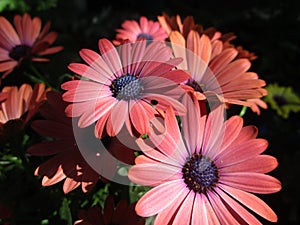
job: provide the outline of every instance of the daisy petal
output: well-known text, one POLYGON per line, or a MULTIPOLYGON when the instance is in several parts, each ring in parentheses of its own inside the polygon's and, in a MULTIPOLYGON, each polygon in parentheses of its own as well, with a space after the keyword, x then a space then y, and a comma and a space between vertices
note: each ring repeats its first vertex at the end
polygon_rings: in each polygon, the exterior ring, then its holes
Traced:
POLYGON ((222 189, 234 198, 262 217, 272 222, 277 222, 277 217, 273 210, 269 207, 266 203, 256 196, 250 193, 225 185, 220 184, 220 188, 222 189))
POLYGON ((136 206, 136 210, 137 214, 143 217, 147 217, 152 216, 160 212, 166 208, 170 205, 178 205, 178 207, 181 202, 181 198, 178 196, 180 196, 185 192, 186 188, 186 186, 182 180, 183 179, 178 179, 180 180, 175 180, 165 183, 154 188, 149 191, 144 195, 141 198, 138 202, 136 206))

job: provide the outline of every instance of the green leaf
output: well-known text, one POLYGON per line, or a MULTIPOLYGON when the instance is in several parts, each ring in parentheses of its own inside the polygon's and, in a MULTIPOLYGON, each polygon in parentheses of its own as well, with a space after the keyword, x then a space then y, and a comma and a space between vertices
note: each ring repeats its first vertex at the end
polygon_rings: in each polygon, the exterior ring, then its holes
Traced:
POLYGON ((131 182, 130 185, 129 191, 129 195, 130 201, 131 203, 136 202, 147 192, 152 188, 152 187, 137 185, 131 182))
POLYGON ((272 84, 269 84, 266 88, 268 91, 268 95, 264 97, 265 102, 270 105, 271 108, 276 111, 278 115, 285 119, 289 117, 290 112, 292 112, 296 113, 300 111, 300 99, 298 95, 293 91, 292 87, 280 86, 276 83, 272 84))
POLYGON ((74 224, 72 222, 72 218, 71 211, 69 206, 69 202, 67 198, 64 198, 62 202, 62 204, 59 210, 59 214, 61 219, 66 221, 67 222, 66 225, 70 225, 74 224))

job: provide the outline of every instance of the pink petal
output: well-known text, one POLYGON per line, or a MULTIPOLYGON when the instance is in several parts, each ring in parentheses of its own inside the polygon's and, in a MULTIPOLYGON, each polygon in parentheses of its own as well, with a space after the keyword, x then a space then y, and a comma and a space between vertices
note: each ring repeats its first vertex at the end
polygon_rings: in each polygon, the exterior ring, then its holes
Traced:
POLYGON ((66 178, 66 179, 63 186, 63 192, 66 194, 72 191, 78 187, 78 185, 79 187, 81 183, 74 180, 70 178, 66 178))
POLYGON ((107 86, 94 82, 82 80, 74 80, 63 83, 61 86, 62 89, 67 90, 69 90, 67 92, 63 94, 63 97, 64 101, 73 102, 80 102, 94 100, 101 98, 112 96, 112 94, 110 90, 107 86))
POLYGON ((237 145, 233 145, 233 144, 226 149, 222 151, 218 154, 214 160, 218 167, 228 166, 234 164, 250 159, 262 153, 267 148, 268 144, 267 140, 263 139, 253 139, 244 142, 237 145))
POLYGON ((201 35, 201 39, 197 31, 190 31, 187 38, 187 48, 193 52, 195 54, 187 54, 187 58, 190 70, 194 76, 193 78, 198 81, 199 80, 200 80, 207 67, 210 60, 211 54, 211 42, 209 38, 205 35, 201 35))
POLYGON ((54 47, 50 47, 45 50, 38 53, 38 55, 42 55, 41 56, 45 55, 54 54, 63 50, 65 48, 61 46, 56 46, 54 47))
MULTIPOLYGON (((114 75, 113 77, 113 72, 108 66, 102 57, 97 53, 91 50, 87 49, 81 49, 79 53, 83 60, 89 64, 91 68, 95 70, 99 74, 98 77, 100 76, 104 76, 107 79, 112 80, 116 77, 114 75)), ((103 83, 103 78, 96 78, 96 82, 99 79, 101 80, 101 83, 103 83)), ((108 83, 106 82, 104 82, 104 83, 108 83)))
POLYGON ((149 191, 141 197, 136 206, 136 210, 137 214, 143 217, 147 217, 152 216, 162 211, 171 205, 178 205, 182 202, 179 200, 181 200, 180 196, 182 196, 186 191, 186 186, 182 179, 178 179, 180 180, 175 180, 165 183, 154 188, 149 191))
POLYGON ((225 127, 225 133, 223 138, 222 149, 224 149, 230 145, 231 143, 235 141, 239 134, 242 129, 243 124, 243 120, 242 117, 238 116, 233 116, 227 120, 224 125, 225 127))
POLYGON ((244 208, 238 203, 235 201, 221 190, 217 188, 216 191, 219 195, 228 205, 230 207, 248 224, 255 225, 262 225, 255 217, 244 208))
POLYGON ((109 75, 106 73, 99 73, 101 72, 99 69, 99 72, 88 66, 84 64, 78 63, 71 63, 68 67, 70 70, 82 76, 103 84, 109 84, 111 83, 113 74, 112 73, 109 75))
POLYGON ((163 153, 168 156, 174 155, 174 151, 178 149, 179 142, 181 141, 181 135, 173 109, 169 107, 166 112, 165 121, 165 132, 162 134, 157 135, 153 132, 149 134, 149 136, 151 140, 155 147, 156 147, 163 153))
POLYGON ((106 63, 106 64, 115 75, 121 76, 123 72, 123 70, 120 58, 118 53, 115 47, 114 46, 108 39, 103 38, 99 40, 98 45, 99 49, 101 53, 101 56, 106 63))
POLYGON ((210 63, 209 67, 210 69, 215 75, 222 71, 237 55, 238 53, 236 49, 232 48, 227 48, 220 54, 213 59, 210 63))
POLYGON ((118 134, 123 126, 126 120, 129 116, 128 107, 128 102, 123 100, 119 100, 121 101, 117 101, 116 105, 112 108, 111 115, 112 125, 112 129, 113 129, 115 134, 118 134), (120 113, 121 112, 123 113, 120 113))
POLYGON ((190 224, 191 216, 194 205, 194 199, 196 194, 192 191, 190 191, 190 192, 185 199, 181 204, 179 209, 176 215, 172 224, 175 225, 182 225, 183 223, 190 224))
POLYGON ((130 119, 133 125, 137 131, 141 134, 148 134, 149 132, 149 128, 151 119, 154 118, 154 111, 149 104, 142 101, 130 101, 129 110, 130 110, 129 115, 130 113, 130 119))
POLYGON ((234 172, 236 173, 232 173, 224 174, 220 177, 219 182, 227 185, 233 187, 249 192, 257 193, 262 194, 266 194, 278 192, 281 188, 281 184, 280 181, 273 177, 269 175, 259 173, 249 172, 234 172))
POLYGON ((213 208, 212 208, 211 204, 205 195, 201 194, 197 194, 195 197, 193 211, 192 217, 191 224, 196 225, 209 225, 213 224, 216 225, 220 225, 219 219, 217 217, 215 213, 213 208))
POLYGON ((30 46, 32 46, 34 42, 35 42, 38 37, 39 33, 40 35, 41 27, 42 23, 40 18, 38 17, 34 17, 32 20, 31 28, 30 37, 31 42, 30 46))
POLYGON ((219 168, 220 173, 224 173, 243 172, 250 172, 263 173, 267 173, 273 170, 278 166, 278 162, 276 158, 272 156, 266 155, 259 155, 257 156, 242 162, 223 167, 224 168, 219 168))
POLYGON ((187 147, 191 154, 195 153, 196 151, 197 150, 201 148, 202 142, 202 136, 204 132, 204 126, 203 119, 205 122, 206 117, 201 117, 200 113, 200 109, 198 104, 199 103, 194 101, 188 94, 185 94, 182 101, 186 108, 187 108, 187 112, 186 115, 182 116, 182 128, 183 132, 186 142, 187 147))
POLYGON ((169 165, 158 163, 153 164, 145 163, 146 164, 142 164, 136 165, 130 168, 128 175, 129 179, 133 182, 140 185, 147 186, 157 186, 164 183, 174 180, 180 179, 182 178, 182 174, 181 173, 180 168, 169 165))
POLYGON ((1 16, 0 19, 0 41, 4 46, 6 49, 11 49, 17 45, 20 45, 21 43, 18 35, 13 27, 10 23, 6 18, 1 16))
POLYGON ((18 62, 16 61, 8 61, 4 62, 0 62, 0 72, 4 72, 8 70, 10 70, 14 68, 18 65, 18 62))
POLYGON ((178 114, 183 116, 186 112, 186 109, 182 103, 181 103, 177 100, 171 97, 165 95, 159 94, 150 93, 148 94, 144 94, 143 97, 144 99, 149 101, 150 102, 152 101, 150 100, 155 100, 159 103, 156 106, 158 109, 165 110, 170 106, 173 108, 177 116, 178 114))
POLYGON ((231 81, 236 79, 250 68, 251 64, 249 60, 247 59, 237 59, 229 64, 220 72, 216 74, 216 76, 221 86, 231 81))
POLYGON ((225 185, 220 185, 218 186, 234 198, 262 217, 272 222, 277 222, 277 217, 273 210, 269 207, 266 203, 256 196, 250 193, 225 185))
POLYGON ((225 206, 221 199, 218 195, 213 192, 209 192, 208 194, 208 198, 219 220, 221 224, 239 225, 238 221, 235 219, 225 206))
POLYGON ((60 165, 58 169, 57 170, 57 171, 54 176, 50 178, 46 176, 43 177, 42 181, 42 185, 45 186, 50 186, 55 184, 61 181, 66 178, 66 176, 63 171, 60 165))
POLYGON ((103 98, 93 105, 91 101, 91 106, 82 114, 78 122, 78 125, 81 129, 90 125, 106 114, 110 112, 111 110, 115 105, 118 101, 113 98, 109 97, 105 98, 103 98))
MULTIPOLYGON (((184 38, 180 32, 176 31, 172 31, 169 36, 174 54, 175 57, 180 57, 184 60, 179 64, 179 69, 183 69, 186 70, 188 69, 187 64, 186 47, 186 43, 184 38)), ((192 54, 190 53, 189 53, 187 54, 192 54)))
POLYGON ((224 125, 223 127, 224 119, 224 112, 225 108, 222 104, 215 109, 212 110, 207 119, 204 135, 203 139, 202 154, 214 159, 215 155, 220 151, 221 143, 223 139, 224 135, 224 125))

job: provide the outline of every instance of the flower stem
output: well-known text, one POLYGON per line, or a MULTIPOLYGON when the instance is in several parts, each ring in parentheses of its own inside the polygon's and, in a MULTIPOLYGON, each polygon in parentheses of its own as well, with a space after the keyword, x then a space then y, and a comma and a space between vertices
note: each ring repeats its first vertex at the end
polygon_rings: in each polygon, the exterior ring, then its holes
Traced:
POLYGON ((247 106, 243 106, 239 114, 239 116, 243 117, 244 116, 246 112, 248 107, 247 106))

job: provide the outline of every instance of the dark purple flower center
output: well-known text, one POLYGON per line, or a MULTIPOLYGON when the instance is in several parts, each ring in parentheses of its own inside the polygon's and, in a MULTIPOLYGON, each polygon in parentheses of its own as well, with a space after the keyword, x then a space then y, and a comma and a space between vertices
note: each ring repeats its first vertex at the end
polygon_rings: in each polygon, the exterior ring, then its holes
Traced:
POLYGON ((182 170, 183 177, 184 181, 189 189, 194 191, 196 193, 205 193, 209 190, 210 190, 215 186, 218 181, 219 177, 218 176, 218 170, 214 163, 209 158, 204 156, 200 154, 193 154, 187 161, 183 167, 182 170))
POLYGON ((279 107, 284 105, 288 104, 288 103, 287 99, 280 95, 274 95, 273 98, 279 107))
POLYGON ((138 39, 143 37, 144 38, 148 41, 153 40, 153 39, 150 35, 145 33, 142 33, 138 35, 137 38, 138 39))
POLYGON ((21 59, 28 58, 31 56, 31 47, 30 47, 26 45, 18 45, 13 48, 12 49, 9 54, 10 57, 15 60, 18 61, 21 59))
POLYGON ((110 86, 110 89, 113 95, 113 97, 117 98, 119 100, 126 100, 139 99, 144 89, 140 79, 137 77, 133 75, 128 75, 128 74, 117 78, 113 80, 110 86))
POLYGON ((189 79, 186 84, 187 85, 191 87, 196 91, 203 93, 203 91, 200 85, 199 86, 199 82, 198 84, 195 80, 192 79, 189 79))

